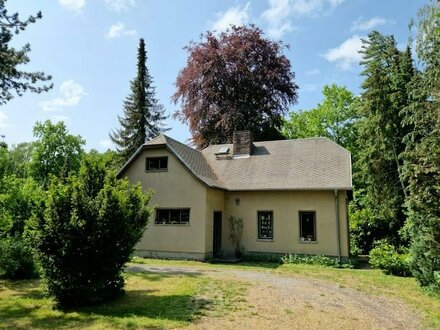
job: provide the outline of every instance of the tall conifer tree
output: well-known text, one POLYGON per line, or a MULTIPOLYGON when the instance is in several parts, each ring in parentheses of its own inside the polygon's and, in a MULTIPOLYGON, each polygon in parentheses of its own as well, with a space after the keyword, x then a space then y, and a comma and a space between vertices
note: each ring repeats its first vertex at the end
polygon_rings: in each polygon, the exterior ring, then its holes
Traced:
POLYGON ((406 145, 404 175, 408 182, 409 194, 407 199, 409 232, 411 237, 411 246, 413 273, 420 283, 425 286, 430 286, 440 290, 440 54, 440 2, 425 5, 419 13, 418 35, 416 48, 418 57, 423 64, 423 73, 414 77, 411 87, 411 94, 414 100, 404 111, 406 118, 406 123, 414 127, 405 138, 406 145))
POLYGON ((403 124, 402 109, 410 103, 408 85, 414 73, 414 69, 409 48, 403 52, 398 50, 393 36, 385 36, 377 32, 372 32, 364 42, 362 51, 364 70, 361 74, 366 77, 362 85, 363 91, 360 104, 360 114, 358 143, 360 147, 358 165, 360 178, 366 188, 362 204, 370 209, 373 217, 370 222, 371 242, 378 239, 387 238, 395 245, 405 244, 399 232, 405 222, 404 203, 407 192, 407 185, 402 174, 402 160, 401 155, 405 148, 403 138, 411 128, 403 124))
POLYGON ((140 38, 137 59, 137 73, 135 79, 130 82, 131 91, 124 102, 124 111, 122 117, 118 116, 121 127, 115 131, 110 132, 110 139, 115 143, 122 162, 126 161, 141 145, 155 137, 165 130, 163 122, 166 118, 164 115, 164 107, 160 105, 155 97, 155 90, 152 84, 153 80, 147 69, 146 62, 147 58, 144 40, 140 38))

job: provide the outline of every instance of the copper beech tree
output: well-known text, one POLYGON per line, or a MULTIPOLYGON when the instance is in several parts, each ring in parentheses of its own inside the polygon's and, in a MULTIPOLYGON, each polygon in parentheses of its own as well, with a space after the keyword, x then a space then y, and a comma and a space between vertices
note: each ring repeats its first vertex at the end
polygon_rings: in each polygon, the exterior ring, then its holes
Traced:
POLYGON ((172 98, 175 103, 181 102, 181 108, 173 115, 189 125, 193 142, 197 148, 204 148, 210 144, 231 142, 233 130, 253 130, 255 140, 270 140, 283 138, 280 132, 283 116, 287 113, 289 106, 297 102, 297 86, 294 81, 295 76, 288 58, 281 52, 289 47, 264 37, 262 30, 252 24, 248 26, 232 26, 227 30, 219 34, 208 32, 201 36, 200 43, 192 42, 184 48, 190 53, 186 66, 180 71, 176 80, 177 89, 172 98))

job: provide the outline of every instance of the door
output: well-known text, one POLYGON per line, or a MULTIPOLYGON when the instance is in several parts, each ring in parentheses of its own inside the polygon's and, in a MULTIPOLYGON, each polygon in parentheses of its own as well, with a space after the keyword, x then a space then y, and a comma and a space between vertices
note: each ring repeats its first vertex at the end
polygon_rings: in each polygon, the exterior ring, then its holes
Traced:
POLYGON ((218 211, 216 211, 215 213, 214 211, 213 224, 213 257, 217 257, 220 256, 221 252, 221 247, 222 227, 222 212, 218 211))

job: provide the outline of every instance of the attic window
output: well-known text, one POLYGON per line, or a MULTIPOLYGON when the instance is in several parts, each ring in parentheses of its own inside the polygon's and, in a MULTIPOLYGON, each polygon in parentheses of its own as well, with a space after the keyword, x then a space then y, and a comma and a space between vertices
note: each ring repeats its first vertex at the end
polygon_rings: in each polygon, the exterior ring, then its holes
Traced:
POLYGON ((146 161, 146 171, 166 171, 167 169, 168 161, 168 157, 156 157, 152 158, 147 158, 146 161))
POLYGON ((228 155, 229 153, 229 147, 227 146, 221 146, 218 152, 215 153, 216 156, 223 155, 228 155))

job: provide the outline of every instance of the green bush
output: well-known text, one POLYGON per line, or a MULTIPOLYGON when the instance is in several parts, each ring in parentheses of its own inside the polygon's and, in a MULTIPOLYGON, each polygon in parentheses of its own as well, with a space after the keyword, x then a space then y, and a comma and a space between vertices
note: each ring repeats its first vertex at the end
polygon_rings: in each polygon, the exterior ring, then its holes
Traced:
POLYGON ((0 240, 0 273, 4 273, 1 275, 9 279, 26 279, 38 277, 38 273, 32 250, 25 241, 18 237, 8 237, 0 240))
POLYGON ((49 187, 44 215, 33 223, 35 244, 39 252, 44 275, 46 279, 49 293, 54 296, 60 307, 73 307, 98 303, 111 299, 123 292, 124 280, 122 273, 123 267, 133 253, 135 244, 139 241, 146 227, 151 210, 147 206, 151 194, 143 194, 140 185, 129 186, 127 180, 117 180, 113 172, 107 173, 104 163, 92 158, 85 159, 78 175, 70 175, 63 183, 56 180, 52 181, 49 187))
POLYGON ((304 264, 317 265, 329 267, 342 268, 354 268, 354 264, 352 260, 350 260, 347 262, 341 262, 334 258, 327 257, 322 255, 303 255, 291 254, 289 253, 281 258, 281 262, 284 264, 304 264))
POLYGON ((370 259, 369 261, 372 267, 377 268, 383 270, 386 274, 390 274, 400 276, 413 276, 410 267, 410 255, 408 250, 403 248, 397 249, 393 246, 384 241, 380 242, 371 250, 369 255, 370 259))
POLYGON ((334 259, 325 256, 321 256, 309 255, 311 256, 303 255, 291 254, 287 254, 281 258, 283 264, 309 264, 314 265, 331 266, 335 266, 336 262, 334 259))

